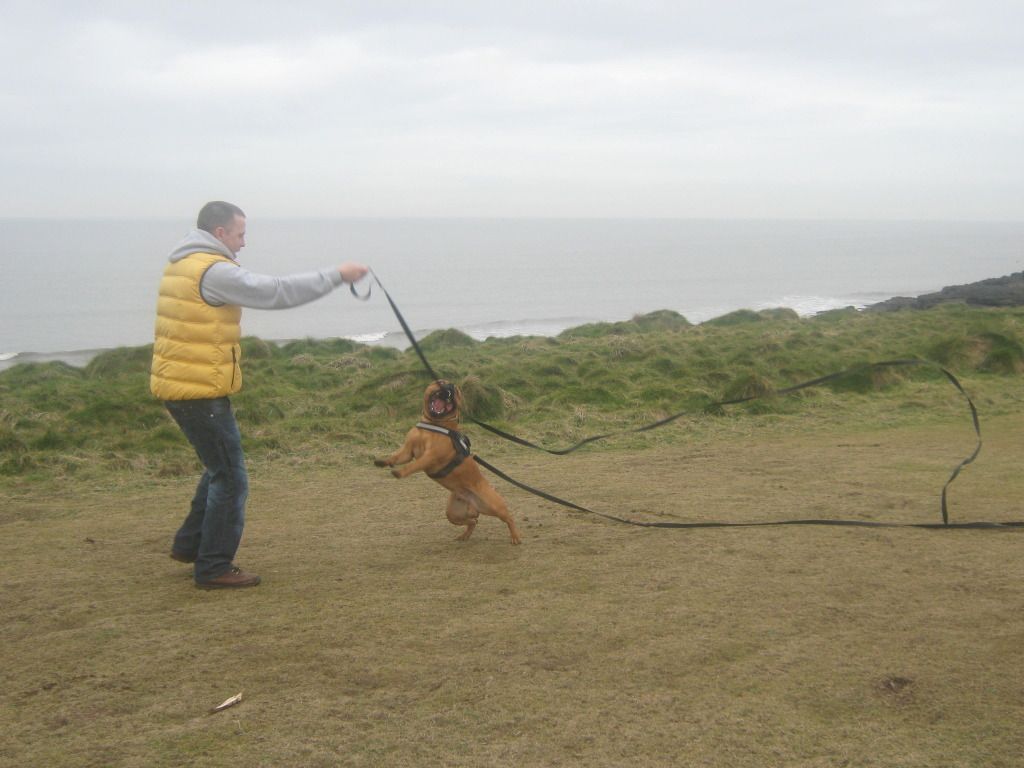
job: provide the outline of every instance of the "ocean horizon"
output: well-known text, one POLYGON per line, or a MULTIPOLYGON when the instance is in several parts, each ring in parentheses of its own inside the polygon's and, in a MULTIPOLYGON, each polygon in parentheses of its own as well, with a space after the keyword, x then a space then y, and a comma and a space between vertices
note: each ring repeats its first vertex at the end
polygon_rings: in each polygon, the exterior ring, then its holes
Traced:
MULTIPOLYGON (((630 219, 262 219, 250 216, 240 262, 250 270, 277 275, 320 269, 351 260, 370 264, 418 337, 437 329, 455 328, 473 337, 550 336, 585 323, 618 321, 657 310, 674 310, 696 324, 738 309, 791 308, 803 317, 846 306, 861 308, 897 296, 912 296, 1024 270, 1024 222, 952 222, 630 219)), ((81 366, 102 350, 151 343, 157 285, 171 249, 192 226, 188 220, 0 220, 4 301, 0 307, 0 370, 22 362, 58 360, 81 366)), ((345 287, 310 305, 283 311, 244 310, 243 334, 277 342, 305 338, 343 338, 404 348, 408 343, 382 292, 369 279, 358 286, 360 293, 372 290, 369 301, 357 301, 345 287)))

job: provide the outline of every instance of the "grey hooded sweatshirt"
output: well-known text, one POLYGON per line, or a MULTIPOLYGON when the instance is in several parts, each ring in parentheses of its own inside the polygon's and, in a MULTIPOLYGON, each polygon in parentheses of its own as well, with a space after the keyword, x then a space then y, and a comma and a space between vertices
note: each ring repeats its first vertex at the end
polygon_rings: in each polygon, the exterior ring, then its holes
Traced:
MULTIPOLYGON (((337 268, 278 277, 259 274, 229 263, 217 262, 207 270, 200 283, 201 297, 212 306, 231 305, 260 309, 282 309, 302 305, 326 295, 344 282, 337 268)), ((222 242, 206 231, 194 229, 170 252, 169 261, 176 262, 194 253, 216 253, 235 261, 237 257, 222 242)))

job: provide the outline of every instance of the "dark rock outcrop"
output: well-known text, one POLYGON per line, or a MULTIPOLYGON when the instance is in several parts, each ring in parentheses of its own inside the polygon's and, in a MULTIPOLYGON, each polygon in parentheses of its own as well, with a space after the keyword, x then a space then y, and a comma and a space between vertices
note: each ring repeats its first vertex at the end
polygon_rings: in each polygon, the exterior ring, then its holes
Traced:
POLYGON ((1007 307, 1024 305, 1024 271, 1001 277, 988 279, 968 284, 944 287, 941 291, 914 297, 895 297, 867 307, 868 311, 893 311, 905 309, 926 309, 940 304, 957 302, 975 306, 1007 307))

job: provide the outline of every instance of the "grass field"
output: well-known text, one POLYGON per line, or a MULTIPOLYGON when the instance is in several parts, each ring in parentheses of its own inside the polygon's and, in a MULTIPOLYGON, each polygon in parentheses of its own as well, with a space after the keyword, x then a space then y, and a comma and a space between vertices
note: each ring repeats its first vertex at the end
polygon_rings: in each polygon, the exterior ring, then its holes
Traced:
MULTIPOLYGON (((9 444, 0 521, 0 639, 4 650, 0 699, 0 764, 15 766, 949 766, 1015 768, 1023 764, 1024 530, 931 530, 904 528, 773 527, 658 530, 631 527, 569 511, 495 480, 519 520, 525 543, 513 548, 502 523, 485 518, 465 544, 443 517, 444 491, 422 475, 396 482, 370 458, 393 449, 415 415, 421 384, 413 376, 390 397, 412 399, 410 411, 374 412, 372 428, 356 436, 354 425, 290 432, 290 415, 242 423, 253 444, 248 522, 238 562, 264 576, 258 588, 226 593, 194 590, 189 568, 167 558, 171 535, 185 512, 197 471, 185 444, 154 422, 152 451, 139 451, 115 426, 99 427, 81 444, 56 440, 60 416, 15 405, 16 397, 43 397, 23 372, 0 379, 9 444), (213 715, 208 710, 241 691, 242 703, 213 715)), ((643 520, 744 522, 818 518, 937 523, 940 489, 954 466, 974 449, 974 436, 963 400, 942 380, 925 377, 864 393, 838 391, 723 415, 697 414, 649 435, 619 437, 560 459, 521 450, 470 426, 475 450, 512 476, 596 510, 643 520)), ((1024 521, 1024 421, 1018 376, 979 373, 957 368, 980 410, 985 446, 951 487, 952 521, 1024 521)), ((620 408, 592 402, 571 407, 564 422, 544 413, 522 424, 506 411, 501 421, 561 443, 608 422, 620 408)), ((380 388, 396 379, 367 368, 380 388)), ((293 407, 314 421, 304 400, 293 407)))

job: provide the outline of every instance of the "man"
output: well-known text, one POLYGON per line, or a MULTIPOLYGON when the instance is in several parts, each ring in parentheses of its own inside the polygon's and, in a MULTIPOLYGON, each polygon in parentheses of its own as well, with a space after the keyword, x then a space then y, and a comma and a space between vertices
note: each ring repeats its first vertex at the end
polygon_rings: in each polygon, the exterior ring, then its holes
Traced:
POLYGON ((278 309, 297 306, 322 297, 344 283, 355 283, 368 273, 366 265, 348 262, 336 268, 278 278, 249 272, 240 266, 236 255, 245 245, 245 213, 233 204, 219 201, 207 203, 199 213, 197 226, 171 253, 159 289, 150 389, 164 404, 196 451, 205 469, 196 489, 190 511, 174 538, 170 556, 177 561, 193 564, 196 587, 208 589, 251 587, 261 582, 258 575, 241 570, 233 562, 243 531, 248 479, 238 426, 228 397, 241 389, 242 380, 240 365, 241 308, 278 309))

